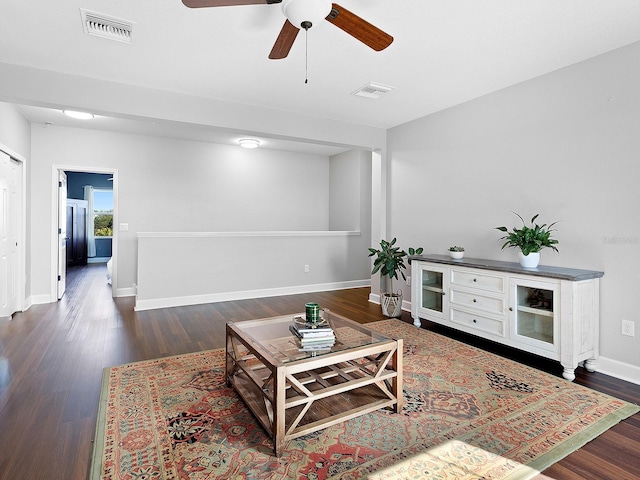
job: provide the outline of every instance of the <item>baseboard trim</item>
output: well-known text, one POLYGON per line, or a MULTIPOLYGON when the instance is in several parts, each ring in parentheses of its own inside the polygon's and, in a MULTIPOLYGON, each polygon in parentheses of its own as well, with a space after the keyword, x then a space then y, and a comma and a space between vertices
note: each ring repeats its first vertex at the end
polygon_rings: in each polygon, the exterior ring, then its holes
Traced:
MULTIPOLYGON (((380 295, 378 294, 370 294, 369 297, 369 302, 377 304, 381 304, 380 299, 380 295)), ((411 312, 411 302, 403 299, 402 306, 402 310, 405 311, 411 312)))
POLYGON ((88 258, 87 259, 87 263, 90 264, 104 263, 106 264, 111 257, 90 257, 88 258))
POLYGON ((364 280, 360 280, 321 284, 306 285, 268 289, 218 293, 220 294, 209 294, 145 300, 136 299, 134 310, 139 311, 154 309, 222 302, 223 301, 232 301, 256 298, 261 298, 308 293, 366 287, 370 287, 371 282, 368 278, 364 280))
POLYGON ((640 366, 633 365, 629 364, 605 357, 599 357, 596 363, 596 371, 603 374, 636 384, 640 385, 640 366))
POLYGON ((135 287, 123 288, 117 288, 115 291, 114 297, 126 297, 135 296, 136 294, 136 287, 134 286, 135 287))
POLYGON ((30 307, 34 305, 52 303, 57 301, 57 299, 53 299, 49 294, 42 294, 40 295, 32 295, 27 298, 25 302, 25 311, 29 309, 30 307))

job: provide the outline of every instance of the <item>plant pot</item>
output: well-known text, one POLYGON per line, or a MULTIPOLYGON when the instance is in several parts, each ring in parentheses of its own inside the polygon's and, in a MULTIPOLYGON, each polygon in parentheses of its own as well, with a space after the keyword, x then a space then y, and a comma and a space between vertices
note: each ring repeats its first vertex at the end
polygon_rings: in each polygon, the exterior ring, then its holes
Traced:
POLYGON ((397 318, 401 316, 402 308, 402 302, 403 296, 401 290, 399 290, 398 293, 381 293, 381 302, 382 312, 385 316, 393 318, 397 318))
POLYGON ((453 259, 462 259, 464 256, 465 251, 449 251, 450 257, 453 259))
POLYGON ((535 268, 538 266, 540 259, 540 252, 533 252, 526 256, 521 252, 519 252, 520 265, 525 268, 535 268))

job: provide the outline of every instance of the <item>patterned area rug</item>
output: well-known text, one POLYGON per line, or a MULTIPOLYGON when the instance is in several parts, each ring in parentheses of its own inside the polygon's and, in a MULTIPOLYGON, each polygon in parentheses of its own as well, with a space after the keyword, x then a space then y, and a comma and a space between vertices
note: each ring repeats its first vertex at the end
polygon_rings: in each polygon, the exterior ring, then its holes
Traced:
POLYGON ((404 387, 405 405, 400 415, 383 409, 290 441, 281 459, 273 456, 271 439, 224 380, 224 349, 141 362, 105 369, 91 475, 91 480, 216 479, 404 479, 426 478, 439 479, 528 479, 640 409, 636 406, 397 320, 386 320, 368 325, 388 336, 404 339, 404 387))

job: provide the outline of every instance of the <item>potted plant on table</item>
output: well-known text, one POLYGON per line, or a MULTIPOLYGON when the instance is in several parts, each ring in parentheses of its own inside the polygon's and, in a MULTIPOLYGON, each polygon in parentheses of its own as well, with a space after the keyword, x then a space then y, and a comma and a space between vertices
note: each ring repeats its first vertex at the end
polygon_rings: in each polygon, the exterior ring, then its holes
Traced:
POLYGON ((451 258, 454 259, 461 259, 464 257, 464 253, 465 251, 464 247, 456 246, 452 246, 450 247, 449 248, 449 253, 451 258))
POLYGON ((393 238, 390 242, 385 240, 380 240, 380 249, 369 248, 369 257, 375 256, 372 272, 372 275, 380 271, 382 277, 389 276, 388 292, 381 292, 381 303, 383 314, 389 317, 399 317, 401 313, 402 301, 402 292, 401 288, 396 294, 393 290, 393 278, 398 279, 398 272, 405 281, 406 279, 404 272, 405 267, 404 260, 407 255, 420 255, 423 251, 422 247, 416 249, 412 248, 408 248, 408 253, 396 246, 397 239, 393 238))
POLYGON ((521 220, 524 225, 520 228, 515 227, 510 231, 504 226, 494 228, 507 234, 500 239, 506 240, 501 249, 508 247, 515 247, 520 249, 520 265, 526 268, 534 268, 538 266, 540 255, 540 251, 544 248, 550 248, 558 253, 557 246, 558 240, 551 238, 552 227, 558 222, 551 223, 550 225, 543 224, 541 225, 534 223, 539 214, 534 215, 530 222, 531 226, 527 226, 522 216, 514 212, 521 220))

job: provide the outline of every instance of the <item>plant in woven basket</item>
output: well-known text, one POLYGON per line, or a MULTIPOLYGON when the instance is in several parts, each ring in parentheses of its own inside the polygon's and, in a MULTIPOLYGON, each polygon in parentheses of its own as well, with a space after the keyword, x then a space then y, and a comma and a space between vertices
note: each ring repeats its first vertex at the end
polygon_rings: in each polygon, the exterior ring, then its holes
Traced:
POLYGON ((393 238, 390 242, 385 240, 380 240, 380 249, 369 248, 369 257, 375 256, 372 272, 373 275, 379 271, 382 277, 389 277, 389 291, 384 293, 393 294, 393 278, 398 279, 399 273, 405 281, 406 279, 404 272, 405 267, 404 260, 408 255, 420 255, 423 251, 422 247, 415 249, 411 247, 408 249, 408 253, 396 245, 397 239, 393 238))

